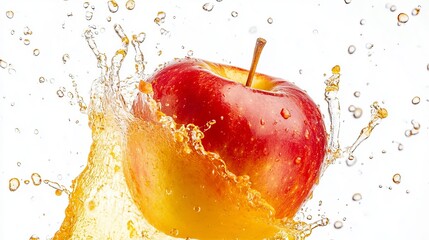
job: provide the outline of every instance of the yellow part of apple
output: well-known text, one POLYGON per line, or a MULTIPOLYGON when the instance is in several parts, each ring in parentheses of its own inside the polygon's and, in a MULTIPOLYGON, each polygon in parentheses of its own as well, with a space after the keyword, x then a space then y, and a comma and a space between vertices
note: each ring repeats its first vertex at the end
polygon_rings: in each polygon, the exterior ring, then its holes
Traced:
MULTIPOLYGON (((147 121, 138 119, 133 120, 128 131, 128 148, 125 166, 125 174, 128 186, 137 205, 147 220, 160 231, 173 236, 185 238, 212 239, 259 239, 273 237, 285 228, 278 219, 274 219, 275 211, 260 195, 257 191, 251 189, 249 180, 244 177, 238 177, 229 172, 224 163, 218 156, 203 149, 198 138, 203 133, 197 129, 185 128, 178 129, 171 119, 166 121, 162 124, 147 117, 147 121), (191 140, 192 136, 197 136, 197 139, 191 140)), ((295 239, 289 235, 288 239, 295 239)), ((150 115, 150 111, 145 111, 150 115)))

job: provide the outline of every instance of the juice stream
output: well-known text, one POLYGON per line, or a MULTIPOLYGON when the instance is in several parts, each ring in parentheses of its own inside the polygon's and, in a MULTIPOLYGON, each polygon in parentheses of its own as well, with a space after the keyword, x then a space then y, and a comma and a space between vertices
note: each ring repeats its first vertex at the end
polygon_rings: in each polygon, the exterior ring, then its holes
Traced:
MULTIPOLYGON (((315 227, 327 225, 329 219, 323 219, 312 224, 296 222, 291 219, 275 219, 273 208, 262 198, 258 192, 250 188, 250 180, 244 176, 236 176, 229 171, 220 157, 213 153, 205 151, 200 141, 203 135, 199 128, 190 124, 186 126, 180 126, 171 118, 164 115, 149 94, 145 95, 148 120, 144 121, 135 119, 131 113, 130 106, 136 93, 133 86, 128 86, 130 80, 136 83, 144 78, 144 58, 139 44, 145 40, 133 35, 131 42, 135 51, 135 64, 136 72, 132 79, 119 79, 119 72, 122 62, 127 54, 130 41, 120 26, 116 24, 115 29, 122 42, 122 48, 118 49, 108 67, 106 54, 100 53, 92 37, 92 32, 88 30, 85 34, 88 44, 96 56, 101 73, 101 77, 95 80, 92 87, 88 114, 93 140, 86 168, 73 182, 65 219, 53 239, 176 239, 171 236, 182 236, 179 229, 173 228, 166 234, 159 231, 148 223, 135 202, 144 200, 134 200, 127 184, 130 178, 126 173, 126 158, 131 154, 127 146, 130 136, 138 136, 143 144, 154 151, 169 152, 179 158, 172 164, 163 159, 156 159, 149 164, 154 170, 153 175, 166 173, 156 172, 158 167, 167 167, 169 171, 167 180, 160 180, 162 184, 174 184, 179 181, 194 181, 189 178, 173 179, 182 176, 180 171, 192 173, 210 170, 210 174, 204 175, 204 180, 209 175, 211 179, 226 187, 231 194, 222 202, 227 210, 222 221, 234 218, 240 219, 248 229, 232 229, 230 234, 236 234, 246 230, 248 234, 257 233, 261 228, 272 234, 263 238, 298 240, 305 239, 315 227), (210 161, 202 165, 210 167, 198 170, 198 160, 210 161), (186 158, 197 161, 196 165, 187 168, 186 158), (159 150, 160 145, 172 146, 175 148, 159 150)), ((329 80, 335 80, 336 88, 328 85, 328 78, 326 93, 328 103, 330 107, 331 127, 330 141, 324 168, 342 155, 338 142, 339 124, 339 103, 335 95, 338 90, 339 68, 329 80)), ((348 153, 352 153, 357 145, 364 140, 382 117, 375 119, 373 114, 373 120, 362 132, 353 148, 348 148, 348 153)), ((165 191, 182 191, 210 202, 199 189, 172 188, 165 191)), ((155 201, 155 205, 172 199, 173 195, 155 201)), ((210 209, 213 205, 207 204, 204 210, 210 209)), ((147 87, 146 83, 139 86, 147 87)), ((197 204, 194 208, 201 209, 197 204)), ((205 215, 211 217, 216 215, 205 215)))

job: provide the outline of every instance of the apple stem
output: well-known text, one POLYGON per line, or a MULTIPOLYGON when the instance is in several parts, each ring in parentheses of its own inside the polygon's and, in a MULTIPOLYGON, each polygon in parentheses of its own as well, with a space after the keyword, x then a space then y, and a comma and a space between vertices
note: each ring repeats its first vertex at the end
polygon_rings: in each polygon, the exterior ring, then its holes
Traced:
POLYGON ((245 85, 248 87, 251 87, 254 75, 255 74, 257 65, 263 49, 266 43, 266 40, 263 38, 258 38, 255 45, 253 57, 247 80, 245 85))

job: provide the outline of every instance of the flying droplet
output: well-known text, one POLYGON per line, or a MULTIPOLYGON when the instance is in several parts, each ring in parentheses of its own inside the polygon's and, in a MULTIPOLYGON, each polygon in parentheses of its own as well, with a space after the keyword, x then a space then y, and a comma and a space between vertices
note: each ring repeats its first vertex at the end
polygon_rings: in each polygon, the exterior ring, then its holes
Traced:
POLYGON ((271 17, 270 16, 267 20, 268 23, 271 24, 273 23, 273 18, 271 17))
POLYGON ((366 20, 365 19, 361 19, 360 21, 360 25, 365 25, 366 24, 366 20))
POLYGON ((212 3, 205 3, 202 8, 204 8, 202 9, 209 12, 213 10, 214 6, 212 3))
POLYGON ((412 104, 416 105, 420 103, 420 97, 419 96, 415 96, 412 100, 412 104))
POLYGON ((165 22, 166 14, 165 12, 161 11, 160 10, 157 14, 157 16, 154 20, 154 22, 158 25, 159 25, 165 22))
POLYGON ((356 108, 354 112, 353 113, 353 117, 357 119, 361 117, 363 112, 361 108, 356 108))
POLYGON ((85 15, 86 20, 90 21, 91 20, 93 16, 93 12, 89 11, 87 11, 85 15))
POLYGON ((397 173, 393 175, 392 179, 395 184, 399 184, 401 181, 401 175, 398 173, 397 173))
POLYGON ((42 179, 40 175, 37 173, 33 173, 31 176, 32 183, 36 186, 38 186, 42 183, 42 179))
POLYGON ((30 44, 30 40, 28 39, 24 39, 23 41, 24 45, 28 45, 27 46, 30 44))
POLYGON ((413 9, 411 13, 412 15, 413 16, 417 16, 420 12, 421 8, 420 4, 419 6, 413 9))
POLYGON ((119 6, 115 0, 109 0, 108 3, 108 7, 110 12, 112 13, 116 13, 118 11, 119 7, 119 6))
POLYGON ((32 35, 33 32, 32 31, 27 25, 24 29, 23 33, 25 34, 23 35, 32 35))
POLYGON ((85 9, 89 7, 90 3, 89 2, 85 2, 84 1, 83 6, 85 9))
POLYGON ((31 240, 40 240, 40 239, 37 235, 33 235, 28 239, 31 240))
POLYGON ((42 76, 40 77, 39 78, 39 83, 43 83, 47 80, 42 76))
POLYGON ((33 50, 33 54, 34 56, 38 56, 40 54, 40 50, 36 48, 36 49, 33 50))
POLYGON ((70 58, 69 53, 68 55, 67 53, 63 55, 62 58, 63 64, 66 64, 67 62, 70 58))
POLYGON ((358 201, 362 200, 362 195, 360 193, 356 193, 352 196, 352 200, 354 201, 358 201))
POLYGON ((371 43, 367 43, 366 46, 367 49, 372 49, 374 45, 371 43))
POLYGON ((9 190, 13 192, 14 191, 15 191, 19 188, 20 184, 20 183, 19 179, 15 178, 11 178, 9 181, 9 190))
POLYGON ((337 229, 341 229, 343 226, 343 222, 341 221, 338 221, 334 222, 334 228, 337 229))
POLYGON ((282 108, 280 112, 281 116, 285 119, 287 119, 291 117, 291 115, 289 111, 290 110, 288 110, 284 108, 282 108))
POLYGON ((354 45, 350 45, 348 48, 348 52, 349 54, 353 54, 356 50, 356 47, 354 45))
POLYGON ((57 93, 58 97, 62 98, 63 96, 64 98, 64 92, 61 90, 57 90, 57 93))
POLYGON ((12 35, 16 34, 15 33, 15 30, 12 29, 10 33, 12 35))
POLYGON ((354 94, 355 97, 358 98, 359 98, 361 94, 360 91, 355 91, 354 94))
POLYGON ((351 2, 351 0, 345 0, 343 1, 347 4, 350 4, 351 2))
POLYGON ((404 145, 401 143, 399 143, 398 146, 398 150, 401 151, 404 149, 404 145))
POLYGON ((404 23, 408 22, 409 18, 409 16, 405 13, 401 13, 397 16, 398 24, 406 24, 404 23))
POLYGON ((6 11, 6 14, 7 18, 12 19, 14 16, 14 12, 9 10, 10 11, 6 11))
POLYGON ((0 60, 0 67, 4 69, 6 69, 8 65, 7 62, 1 59, 0 60))
POLYGON ((235 18, 236 17, 238 16, 238 12, 234 11, 232 11, 231 14, 231 16, 235 18))
POLYGON ((126 3, 126 8, 129 10, 133 10, 135 7, 135 1, 133 0, 128 0, 126 3))
POLYGON ((413 126, 413 127, 415 130, 419 130, 420 128, 420 123, 415 120, 412 120, 411 123, 413 126))
POLYGON ((189 50, 187 53, 188 58, 189 57, 193 56, 193 50, 189 50))
POLYGON ((397 9, 396 5, 391 5, 390 7, 390 11, 393 12, 395 12, 397 9))
POLYGON ((39 134, 39 130, 37 129, 35 129, 34 132, 35 135, 38 135, 39 134))

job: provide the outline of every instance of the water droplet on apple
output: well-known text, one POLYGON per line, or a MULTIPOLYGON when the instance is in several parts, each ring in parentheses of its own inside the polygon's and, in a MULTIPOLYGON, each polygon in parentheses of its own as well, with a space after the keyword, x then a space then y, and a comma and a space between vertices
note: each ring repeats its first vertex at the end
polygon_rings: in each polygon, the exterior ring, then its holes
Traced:
POLYGON ((409 17, 406 13, 400 13, 397 18, 398 22, 398 24, 405 24, 407 21, 408 23, 409 17))
POLYGON ((15 191, 19 188, 20 184, 20 183, 19 179, 15 178, 11 178, 9 181, 9 190, 13 192, 14 191, 15 191))
POLYGON ((420 97, 419 96, 415 96, 412 100, 412 104, 416 105, 420 103, 420 97))
POLYGON ((165 191, 167 195, 170 195, 174 192, 170 189, 166 189, 165 191))
POLYGON ((261 118, 260 121, 260 125, 265 125, 265 120, 261 118))
POLYGON ((401 175, 398 173, 397 173, 393 175, 392 179, 395 184, 399 184, 401 181, 401 175))
POLYGON ((302 158, 301 157, 297 157, 295 160, 296 165, 297 164, 300 164, 302 162, 302 158))
POLYGON ((287 119, 291 117, 291 115, 289 111, 290 110, 288 110, 284 108, 282 108, 280 112, 281 116, 285 119, 287 119))
POLYGON ((352 200, 354 201, 358 201, 362 200, 362 195, 360 193, 356 193, 352 196, 352 200))
POLYGON ((204 8, 202 9, 209 12, 213 10, 214 6, 212 3, 205 3, 202 8, 204 8))
POLYGON ((235 18, 236 17, 238 16, 238 12, 234 11, 232 11, 231 14, 231 16, 235 18))
POLYGON ((194 206, 193 210, 198 213, 201 211, 201 207, 197 206, 194 206))
POLYGON ((170 235, 173 236, 178 236, 179 234, 179 230, 175 228, 172 228, 170 231, 170 235))
POLYGON ((336 221, 334 224, 334 228, 337 229, 341 229, 343 226, 343 222, 341 221, 336 221))
POLYGON ((349 54, 353 54, 356 50, 356 47, 354 45, 350 45, 348 48, 348 52, 349 54))

